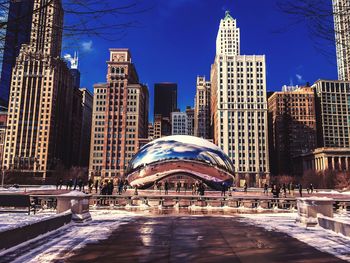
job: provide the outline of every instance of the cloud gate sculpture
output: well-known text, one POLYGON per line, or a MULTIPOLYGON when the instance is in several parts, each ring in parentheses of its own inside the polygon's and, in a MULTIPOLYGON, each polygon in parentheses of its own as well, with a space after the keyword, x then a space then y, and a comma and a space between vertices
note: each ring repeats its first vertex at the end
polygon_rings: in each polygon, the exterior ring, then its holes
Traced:
POLYGON ((161 138, 153 141, 142 147, 138 153, 133 158, 130 162, 127 171, 128 180, 131 185, 143 189, 148 188, 156 182, 176 174, 183 174, 202 181, 211 188, 216 189, 221 189, 223 181, 229 186, 233 183, 233 164, 227 155, 218 147, 212 143, 204 139, 196 137, 184 135, 175 135, 161 138))

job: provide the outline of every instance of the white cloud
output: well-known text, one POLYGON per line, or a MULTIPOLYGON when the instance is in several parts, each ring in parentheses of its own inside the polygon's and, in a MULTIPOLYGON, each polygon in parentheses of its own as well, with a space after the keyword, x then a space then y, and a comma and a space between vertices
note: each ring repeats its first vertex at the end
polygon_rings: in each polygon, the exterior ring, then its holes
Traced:
POLYGON ((88 41, 85 41, 81 43, 82 50, 85 52, 92 52, 93 50, 93 44, 92 40, 88 41))
POLYGON ((299 74, 296 74, 296 77, 299 83, 304 82, 303 76, 299 74))

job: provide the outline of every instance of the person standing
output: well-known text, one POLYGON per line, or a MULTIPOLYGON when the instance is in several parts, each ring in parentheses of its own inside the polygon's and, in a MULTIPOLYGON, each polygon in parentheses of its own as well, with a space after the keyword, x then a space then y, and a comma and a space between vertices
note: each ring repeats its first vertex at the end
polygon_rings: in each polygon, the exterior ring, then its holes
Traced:
POLYGON ((246 182, 245 181, 244 188, 244 192, 247 193, 248 186, 246 182))
POLYGON ((302 185, 300 182, 298 186, 299 192, 300 197, 302 197, 302 185))
POLYGON ((164 185, 165 195, 168 195, 169 185, 168 181, 166 180, 164 185))
POLYGON ((176 185, 176 192, 179 193, 180 193, 181 186, 181 182, 179 180, 176 185))
POLYGON ((121 195, 123 190, 124 183, 122 179, 121 178, 118 182, 118 194, 121 195))
POLYGON ((98 192, 99 181, 97 179, 95 182, 95 189, 96 195, 98 192))
POLYGON ((264 194, 268 195, 268 185, 266 182, 264 185, 264 194))
POLYGON ((276 184, 275 183, 272 187, 271 194, 272 192, 273 198, 279 198, 279 190, 276 184))
POLYGON ((221 196, 225 196, 226 194, 226 186, 225 182, 222 182, 221 189, 221 196))
POLYGON ((287 192, 287 188, 285 183, 283 183, 282 187, 284 195, 285 199, 286 198, 287 192))

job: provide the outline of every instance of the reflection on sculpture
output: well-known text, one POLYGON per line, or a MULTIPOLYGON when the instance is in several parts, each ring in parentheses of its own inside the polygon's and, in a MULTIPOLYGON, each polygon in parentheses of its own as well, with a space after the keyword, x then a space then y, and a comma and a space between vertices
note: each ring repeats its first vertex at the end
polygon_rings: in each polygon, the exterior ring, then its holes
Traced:
POLYGON ((230 186, 233 181, 233 164, 229 158, 220 148, 206 140, 197 137, 181 135, 176 136, 170 136, 161 138, 153 141, 144 146, 134 157, 130 162, 127 172, 130 184, 139 188, 146 188, 152 186, 157 181, 178 173, 186 174, 204 182, 209 186, 215 189, 220 189, 223 182, 230 186))

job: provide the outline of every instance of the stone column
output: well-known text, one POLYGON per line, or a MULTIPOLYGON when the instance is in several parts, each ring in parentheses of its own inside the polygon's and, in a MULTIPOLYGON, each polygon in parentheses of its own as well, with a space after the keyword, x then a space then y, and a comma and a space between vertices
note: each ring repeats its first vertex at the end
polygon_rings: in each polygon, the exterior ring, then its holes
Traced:
POLYGON ((331 158, 332 166, 332 170, 335 170, 335 162, 334 157, 328 157, 331 158))
POLYGON ((329 168, 328 165, 328 158, 327 157, 323 157, 324 166, 324 170, 327 170, 329 168))
POLYGON ((349 163, 349 158, 347 157, 345 157, 345 160, 346 170, 350 170, 349 163))

